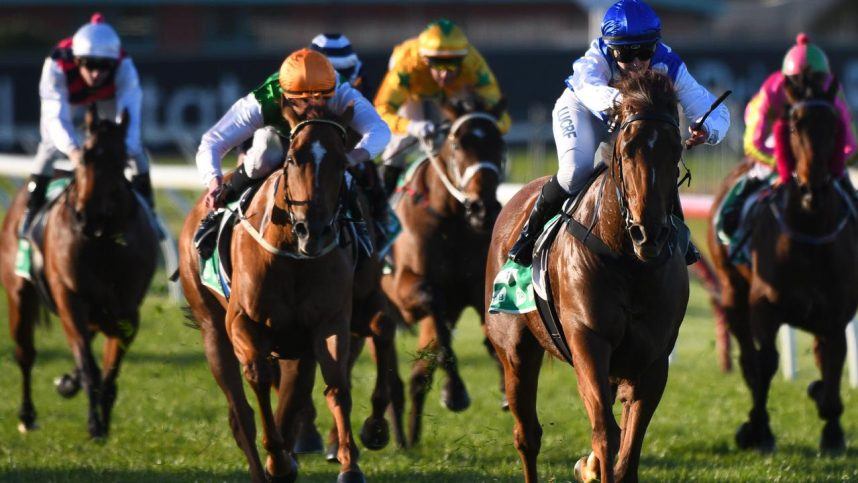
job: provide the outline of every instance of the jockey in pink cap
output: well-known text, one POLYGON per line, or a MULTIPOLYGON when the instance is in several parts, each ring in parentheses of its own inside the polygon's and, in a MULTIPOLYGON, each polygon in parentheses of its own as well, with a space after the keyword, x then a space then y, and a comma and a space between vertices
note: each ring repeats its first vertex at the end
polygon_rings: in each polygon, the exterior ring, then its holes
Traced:
MULTIPOLYGON (((754 164, 744 176, 740 177, 725 197, 718 216, 719 236, 722 242, 729 245, 731 240, 739 238, 735 232, 738 227, 741 212, 748 196, 766 184, 767 180, 786 182, 792 174, 792 167, 784 157, 776 157, 774 128, 783 115, 787 103, 784 86, 788 79, 810 73, 812 80, 826 87, 833 81, 827 56, 817 45, 810 43, 807 34, 801 33, 796 37, 796 42, 785 55, 781 70, 771 74, 747 105, 745 113, 744 151, 747 161, 754 164)), ((835 106, 840 115, 842 127, 842 155, 837 157, 831 165, 832 174, 847 188, 847 193, 855 194, 845 170, 846 160, 855 155, 856 141, 849 109, 845 101, 842 89, 838 88, 835 106)))

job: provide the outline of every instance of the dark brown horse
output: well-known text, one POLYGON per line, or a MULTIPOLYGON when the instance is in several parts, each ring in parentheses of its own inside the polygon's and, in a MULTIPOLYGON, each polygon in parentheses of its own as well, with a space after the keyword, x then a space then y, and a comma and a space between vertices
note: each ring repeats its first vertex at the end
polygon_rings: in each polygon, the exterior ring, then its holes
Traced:
POLYGON ((283 114, 292 127, 291 141, 284 166, 266 179, 246 210, 246 215, 233 234, 230 251, 233 265, 231 294, 228 301, 203 286, 199 277, 199 262, 191 237, 205 213, 201 199, 189 214, 180 237, 180 278, 192 311, 201 328, 210 369, 228 399, 230 425, 237 442, 247 456, 253 481, 295 481, 298 465, 291 454, 298 418, 312 389, 315 363, 319 364, 326 385, 325 394, 338 430, 341 471, 338 481, 364 481, 356 460, 358 455, 351 431, 350 416, 352 402, 347 374, 354 265, 355 261, 351 246, 342 246, 341 224, 346 162, 345 126, 354 112, 350 107, 341 119, 313 106, 301 111, 284 105, 283 114), (258 399, 263 432, 262 444, 269 455, 264 468, 259 459, 253 415, 242 388, 242 372, 258 399), (272 384, 279 388, 279 402, 276 412, 272 411, 270 395, 272 384))
MULTIPOLYGON (((710 222, 709 246, 722 288, 720 302, 740 349, 740 363, 745 380, 752 394, 753 405, 748 419, 736 433, 738 447, 770 451, 776 447, 766 407, 769 387, 778 365, 775 334, 783 323, 806 330, 815 336, 814 354, 823 379, 809 385, 808 394, 816 404, 819 415, 825 422, 819 447, 826 452, 842 452, 845 448, 844 434, 839 422, 843 407, 839 392, 846 349, 845 328, 858 307, 858 227, 829 171, 829 163, 841 147, 837 142, 840 123, 834 101, 837 90, 836 82, 827 90, 806 78, 785 84, 788 103, 785 109, 784 130, 777 150, 791 150, 796 164, 792 180, 778 187, 766 203, 759 203, 749 235, 750 266, 734 264, 728 257, 726 248, 719 243, 710 222)), ((726 180, 714 206, 718 206, 731 185, 750 166, 746 164, 737 168, 726 180)))
MULTIPOLYGON (((571 352, 580 392, 592 430, 592 454, 576 463, 576 472, 582 481, 636 481, 644 435, 664 389, 668 371, 668 357, 674 345, 688 300, 688 274, 683 256, 684 248, 671 250, 672 214, 682 144, 677 124, 677 97, 668 76, 650 72, 629 75, 617 86, 624 96, 619 112, 624 121, 617 134, 609 166, 586 191, 574 217, 588 226, 595 219, 592 235, 603 241, 608 252, 599 255, 562 228, 548 253, 547 273, 565 341, 571 352), (611 409, 616 398, 623 404, 621 427, 616 423, 611 409)), ((526 482, 537 481, 537 458, 540 448, 542 431, 536 412, 537 383, 544 352, 562 357, 536 311, 522 315, 488 314, 486 329, 504 369, 507 398, 515 420, 513 440, 522 460, 526 482)), ((494 230, 487 269, 486 301, 491 298, 492 280, 506 260, 510 248, 546 178, 527 184, 502 210, 494 230)))
MULTIPOLYGON (((58 389, 63 396, 72 397, 83 384, 89 400, 88 430, 92 437, 104 437, 109 433, 111 412, 117 396, 117 379, 121 362, 139 328, 139 309, 154 273, 157 258, 158 234, 123 174, 126 163, 125 135, 128 124, 127 111, 120 124, 98 119, 94 108, 86 116, 87 138, 84 147, 83 162, 75 167, 71 184, 47 210, 42 247, 47 292, 55 305, 75 360, 74 375, 65 375, 58 389), (106 336, 101 371, 91 348, 92 339, 99 331, 106 336)), ((23 376, 23 401, 19 416, 21 431, 36 429, 36 414, 31 398, 31 371, 36 355, 33 338, 40 300, 33 283, 14 274, 18 244, 17 230, 26 202, 26 189, 21 189, 15 198, 4 221, 0 243, 0 275, 7 294, 11 331, 16 344, 15 355, 23 376)))
POLYGON ((451 344, 451 331, 465 307, 474 307, 481 316, 484 312, 483 288, 484 270, 491 230, 501 206, 496 198, 505 152, 505 144, 495 120, 503 105, 489 112, 477 101, 468 99, 446 104, 441 110, 452 124, 439 152, 417 168, 403 187, 404 194, 396 209, 403 228, 393 247, 394 272, 382 278, 382 288, 407 324, 419 324, 418 358, 413 366, 410 389, 412 404, 409 425, 409 445, 419 440, 422 411, 435 367, 442 366, 449 378, 442 390, 442 403, 454 412, 468 408, 470 400, 458 370, 451 344))

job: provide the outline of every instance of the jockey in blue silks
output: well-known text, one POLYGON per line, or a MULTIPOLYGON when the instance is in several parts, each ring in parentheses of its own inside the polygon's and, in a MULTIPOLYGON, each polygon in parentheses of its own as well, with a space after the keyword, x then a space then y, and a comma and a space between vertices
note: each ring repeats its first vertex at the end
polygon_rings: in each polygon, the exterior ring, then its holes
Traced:
MULTIPOLYGON (((673 81, 684 113, 690 123, 699 121, 716 98, 692 77, 681 58, 661 41, 661 23, 656 13, 644 2, 637 0, 621 0, 612 5, 606 12, 601 28, 602 36, 594 40, 583 56, 573 63, 573 72, 565 81, 566 87, 556 103, 552 115, 553 132, 557 150, 559 165, 558 171, 543 187, 517 241, 510 251, 509 258, 523 266, 531 263, 534 243, 546 222, 557 213, 566 199, 578 194, 594 172, 594 158, 599 143, 609 139, 608 124, 613 116, 609 113, 619 101, 621 94, 612 86, 625 72, 653 69, 668 75, 673 81)), ((688 143, 694 145, 705 143, 716 144, 723 140, 730 125, 729 111, 724 104, 715 109, 698 130, 692 130, 688 143)), ((691 244, 685 261, 692 263, 696 260, 696 250, 691 244)))

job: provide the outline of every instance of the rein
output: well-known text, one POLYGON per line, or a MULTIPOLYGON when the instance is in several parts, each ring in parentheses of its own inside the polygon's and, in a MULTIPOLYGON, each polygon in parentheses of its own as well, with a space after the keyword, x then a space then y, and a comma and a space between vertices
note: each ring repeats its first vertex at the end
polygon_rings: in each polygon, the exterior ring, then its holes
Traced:
MULTIPOLYGON (((322 248, 318 254, 311 256, 305 255, 293 250, 285 250, 277 247, 265 240, 263 234, 250 223, 249 218, 245 215, 243 207, 246 200, 239 200, 237 211, 240 224, 255 241, 266 251, 276 256, 302 260, 316 259, 328 254, 340 245, 341 231, 337 229, 336 225, 342 211, 342 203, 338 202, 337 208, 332 217, 330 225, 334 228, 336 234, 331 243, 322 248)), ((290 133, 290 145, 300 130, 312 124, 321 124, 335 127, 338 131, 345 144, 347 137, 346 129, 340 123, 325 119, 311 119, 298 122, 290 133)), ((281 180, 285 174, 275 179, 272 189, 272 196, 275 196, 281 180)), ((294 215, 290 207, 291 203, 287 203, 287 211, 289 223, 294 226, 294 215)), ((287 153, 287 163, 291 155, 287 153)))

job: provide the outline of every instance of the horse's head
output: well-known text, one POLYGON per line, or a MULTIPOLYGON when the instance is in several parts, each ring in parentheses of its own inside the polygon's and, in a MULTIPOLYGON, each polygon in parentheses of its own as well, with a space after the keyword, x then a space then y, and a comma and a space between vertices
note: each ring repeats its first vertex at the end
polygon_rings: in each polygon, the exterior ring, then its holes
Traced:
POLYGON ((315 257, 337 242, 336 224, 340 213, 344 174, 347 163, 345 142, 347 125, 353 115, 353 106, 349 106, 343 116, 335 116, 323 105, 296 106, 283 104, 282 113, 289 122, 292 130, 290 144, 283 168, 283 181, 275 192, 277 206, 282 208, 288 215, 299 252, 304 256, 315 257))
MULTIPOLYGON (((835 102, 839 84, 836 79, 832 79, 827 87, 825 80, 811 73, 805 73, 800 75, 787 77, 784 85, 787 102, 786 114, 789 131, 789 147, 795 160, 795 180, 802 194, 802 207, 807 210, 812 210, 814 205, 814 196, 831 183, 830 164, 842 149, 843 135, 835 102)), ((777 141, 783 143, 783 133, 777 141)))
POLYGON ((117 124, 109 120, 99 119, 97 110, 93 104, 87 112, 85 119, 87 136, 83 149, 82 161, 74 167, 75 196, 73 206, 76 218, 86 236, 96 237, 119 232, 134 202, 133 195, 124 177, 124 171, 127 157, 125 140, 129 121, 128 111, 123 111, 121 123, 117 124))
POLYGON ((441 151, 441 156, 446 164, 447 174, 454 186, 465 197, 461 201, 468 224, 476 231, 485 232, 491 229, 500 211, 501 206, 496 197, 496 192, 501 179, 506 152, 506 144, 496 122, 505 109, 505 99, 488 110, 482 100, 472 95, 464 98, 450 100, 441 106, 441 113, 452 124, 441 151))
POLYGON ((660 255, 670 235, 672 206, 675 200, 677 187, 678 165, 683 148, 678 126, 677 95, 670 78, 663 74, 648 70, 640 73, 629 73, 616 85, 622 94, 622 102, 619 107, 620 117, 623 121, 615 142, 610 171, 617 188, 624 224, 632 242, 635 255, 643 261, 652 260, 660 255))

